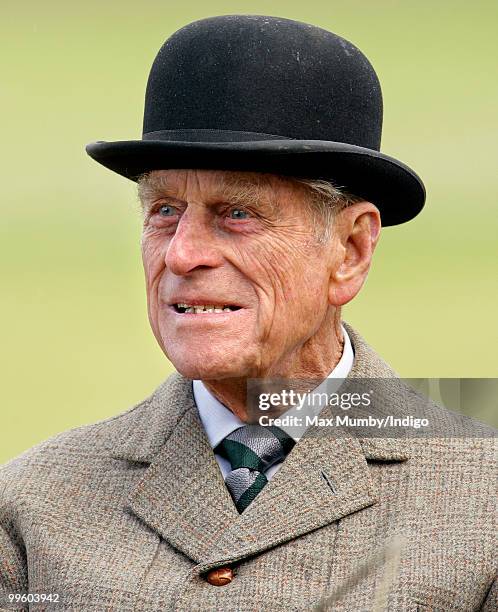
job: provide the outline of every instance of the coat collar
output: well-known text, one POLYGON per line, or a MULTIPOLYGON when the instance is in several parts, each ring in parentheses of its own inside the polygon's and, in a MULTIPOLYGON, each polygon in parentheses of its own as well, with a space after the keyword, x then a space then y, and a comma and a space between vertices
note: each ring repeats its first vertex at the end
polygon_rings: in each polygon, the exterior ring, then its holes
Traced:
MULTIPOLYGON (((239 516, 231 498, 193 402, 189 382, 175 376, 171 384, 176 390, 175 399, 180 400, 180 388, 184 394, 182 410, 178 419, 165 435, 159 449, 157 440, 130 453, 130 439, 125 458, 144 461, 146 454, 152 462, 145 470, 142 478, 130 494, 127 501, 129 509, 168 542, 196 562, 199 573, 214 567, 231 563, 295 538, 375 503, 377 496, 361 446, 356 439, 342 437, 305 435, 288 456, 282 466, 247 510, 239 516)), ((113 456, 123 458, 123 449, 113 456)))
MULTIPOLYGON (((128 497, 128 507, 167 541, 195 561, 200 572, 250 556, 321 527, 375 503, 378 494, 369 472, 368 461, 403 461, 409 457, 401 440, 384 438, 357 439, 346 435, 322 435, 317 428, 311 427, 287 457, 279 470, 247 510, 239 515, 229 494, 199 417, 192 393, 192 382, 175 373, 147 399, 121 418, 119 438, 112 450, 113 458, 148 464, 142 478, 128 497)), ((368 346, 354 330, 347 326, 355 351, 355 362, 349 377, 391 377, 396 375, 368 346)))

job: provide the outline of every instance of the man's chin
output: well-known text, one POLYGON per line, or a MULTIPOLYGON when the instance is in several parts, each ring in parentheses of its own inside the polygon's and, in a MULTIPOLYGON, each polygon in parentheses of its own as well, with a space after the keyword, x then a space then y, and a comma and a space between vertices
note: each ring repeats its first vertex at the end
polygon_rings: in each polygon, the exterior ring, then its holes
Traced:
POLYGON ((196 380, 216 380, 230 378, 239 378, 247 376, 247 369, 229 359, 223 360, 195 359, 187 359, 183 356, 179 357, 169 354, 167 357, 179 373, 186 378, 196 380))
POLYGON ((177 366, 173 361, 173 364, 179 373, 186 378, 196 380, 216 380, 232 378, 239 378, 244 377, 243 373, 239 371, 234 371, 233 367, 228 366, 224 368, 220 367, 208 367, 182 364, 177 366))
POLYGON ((185 337, 185 334, 178 334, 164 333, 161 338, 160 345, 165 355, 179 373, 186 378, 197 380, 219 379, 247 377, 251 371, 250 365, 254 362, 255 351, 243 343, 240 338, 213 335, 212 337, 200 340, 195 337, 185 337))

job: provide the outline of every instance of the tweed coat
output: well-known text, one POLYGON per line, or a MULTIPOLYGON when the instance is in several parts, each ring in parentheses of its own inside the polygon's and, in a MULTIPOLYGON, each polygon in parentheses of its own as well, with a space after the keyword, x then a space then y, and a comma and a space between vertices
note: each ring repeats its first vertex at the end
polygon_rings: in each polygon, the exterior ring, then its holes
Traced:
MULTIPOLYGON (((260 611, 273 610, 416 611, 497 611, 496 560, 496 525, 497 444, 494 435, 446 437, 418 440, 305 435, 294 447, 278 471, 246 511, 239 515, 229 494, 199 418, 190 381, 175 373, 145 400, 127 412, 101 422, 67 431, 33 448, 0 469, 0 609, 29 609, 8 604, 8 593, 58 593, 59 604, 29 606, 32 610, 119 611, 260 611), (205 579, 210 569, 231 566, 235 578, 226 586, 214 586, 205 579)), ((394 373, 351 327, 347 326, 356 357, 350 377, 394 377, 394 373)), ((419 400, 397 386, 388 393, 393 410, 419 400)))

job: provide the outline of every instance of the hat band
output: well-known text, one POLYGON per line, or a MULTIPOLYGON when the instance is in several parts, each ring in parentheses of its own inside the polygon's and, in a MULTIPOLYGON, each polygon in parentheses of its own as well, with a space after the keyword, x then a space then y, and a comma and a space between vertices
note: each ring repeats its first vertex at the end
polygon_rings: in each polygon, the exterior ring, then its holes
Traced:
POLYGON ((268 140, 294 140, 294 139, 278 135, 263 133, 209 129, 183 129, 179 130, 165 130, 148 132, 143 134, 142 140, 153 140, 189 142, 242 142, 268 140))

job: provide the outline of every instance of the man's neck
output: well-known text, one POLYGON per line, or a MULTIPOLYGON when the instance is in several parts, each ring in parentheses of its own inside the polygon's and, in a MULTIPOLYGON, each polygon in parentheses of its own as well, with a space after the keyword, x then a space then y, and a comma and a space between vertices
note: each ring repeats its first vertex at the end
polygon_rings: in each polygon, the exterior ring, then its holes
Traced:
MULTIPOLYGON (((326 339, 312 338, 300 348, 299 359, 291 359, 261 376, 262 389, 266 378, 292 381, 292 388, 297 392, 309 391, 310 380, 314 381, 316 386, 326 379, 339 362, 343 352, 344 341, 342 329, 339 320, 326 339)), ((248 410, 247 391, 247 377, 212 380, 204 380, 203 382, 207 389, 223 404, 242 420, 248 422, 252 420, 248 410)))

